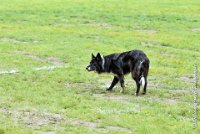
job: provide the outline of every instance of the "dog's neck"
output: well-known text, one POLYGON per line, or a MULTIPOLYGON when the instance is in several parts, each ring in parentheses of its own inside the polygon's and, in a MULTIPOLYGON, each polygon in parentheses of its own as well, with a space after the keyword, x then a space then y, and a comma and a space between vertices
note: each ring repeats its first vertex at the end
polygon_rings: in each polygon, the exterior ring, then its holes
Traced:
POLYGON ((102 73, 110 73, 110 69, 111 63, 110 58, 106 56, 103 56, 102 65, 102 73))
POLYGON ((105 69, 105 59, 103 55, 101 56, 102 60, 102 71, 106 70, 105 69))

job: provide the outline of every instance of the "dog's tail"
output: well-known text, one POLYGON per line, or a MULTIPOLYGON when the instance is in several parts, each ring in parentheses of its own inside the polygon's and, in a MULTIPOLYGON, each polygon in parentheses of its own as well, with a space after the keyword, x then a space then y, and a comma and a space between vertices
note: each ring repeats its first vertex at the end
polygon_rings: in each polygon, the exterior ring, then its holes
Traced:
POLYGON ((142 85, 143 89, 145 84, 145 79, 143 74, 144 72, 144 63, 143 65, 144 61, 145 60, 141 61, 139 65, 139 69, 141 74, 140 83, 140 85, 142 85))
POLYGON ((144 89, 145 82, 145 79, 143 75, 142 76, 140 80, 140 83, 144 89))

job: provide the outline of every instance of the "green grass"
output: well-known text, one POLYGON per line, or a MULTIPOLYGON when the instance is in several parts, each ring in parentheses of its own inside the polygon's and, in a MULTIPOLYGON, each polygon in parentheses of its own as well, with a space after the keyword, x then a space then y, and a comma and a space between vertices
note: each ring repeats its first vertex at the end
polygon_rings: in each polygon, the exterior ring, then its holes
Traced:
MULTIPOLYGON (((172 1, 168 0, 159 1, 155 0, 128 0, 124 1, 118 0, 49 0, 37 0, 33 1, 21 0, 1 0, 0 9, 0 72, 12 70, 18 70, 17 74, 0 74, 0 134, 45 133, 114 133, 136 133, 140 134, 151 133, 200 133, 200 128, 193 130, 193 98, 192 87, 194 64, 200 65, 200 2, 196 0, 176 0, 172 1), (126 89, 124 94, 119 93, 119 85, 114 91, 110 93, 105 92, 105 88, 110 84, 112 77, 110 74, 98 75, 94 73, 89 73, 84 69, 89 63, 91 53, 95 53, 99 52, 105 55, 112 53, 127 51, 133 49, 141 49, 147 54, 151 62, 148 91, 147 95, 136 97, 132 95, 135 91, 135 85, 130 76, 126 76, 126 89), (44 66, 56 66, 56 68, 45 70, 44 66)), ((200 117, 200 113, 198 110, 198 120, 200 117)))

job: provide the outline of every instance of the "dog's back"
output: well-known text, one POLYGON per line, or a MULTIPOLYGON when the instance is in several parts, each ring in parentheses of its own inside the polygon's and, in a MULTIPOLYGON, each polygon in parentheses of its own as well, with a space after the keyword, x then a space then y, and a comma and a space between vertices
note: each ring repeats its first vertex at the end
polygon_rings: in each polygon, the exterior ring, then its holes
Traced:
MULTIPOLYGON (((123 72, 118 72, 118 73, 127 74, 131 72, 134 68, 136 66, 140 68, 148 67, 149 65, 149 60, 145 53, 143 51, 139 50, 131 50, 133 51, 129 51, 117 54, 112 54, 107 56, 109 59, 113 61, 114 65, 118 67, 120 69, 118 70, 123 72), (141 63, 143 64, 138 64, 141 63)), ((113 73, 115 73, 114 71, 113 73)))

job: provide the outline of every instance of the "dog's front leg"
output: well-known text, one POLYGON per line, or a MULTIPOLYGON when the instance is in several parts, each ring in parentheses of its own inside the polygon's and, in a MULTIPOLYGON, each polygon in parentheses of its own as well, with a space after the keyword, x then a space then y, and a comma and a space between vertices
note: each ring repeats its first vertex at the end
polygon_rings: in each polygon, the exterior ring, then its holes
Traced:
POLYGON ((120 91, 120 93, 123 93, 125 88, 124 83, 124 76, 123 75, 119 75, 118 77, 122 88, 120 91))
POLYGON ((117 76, 114 76, 113 80, 109 88, 105 89, 108 91, 111 91, 116 84, 117 84, 119 80, 117 76))

